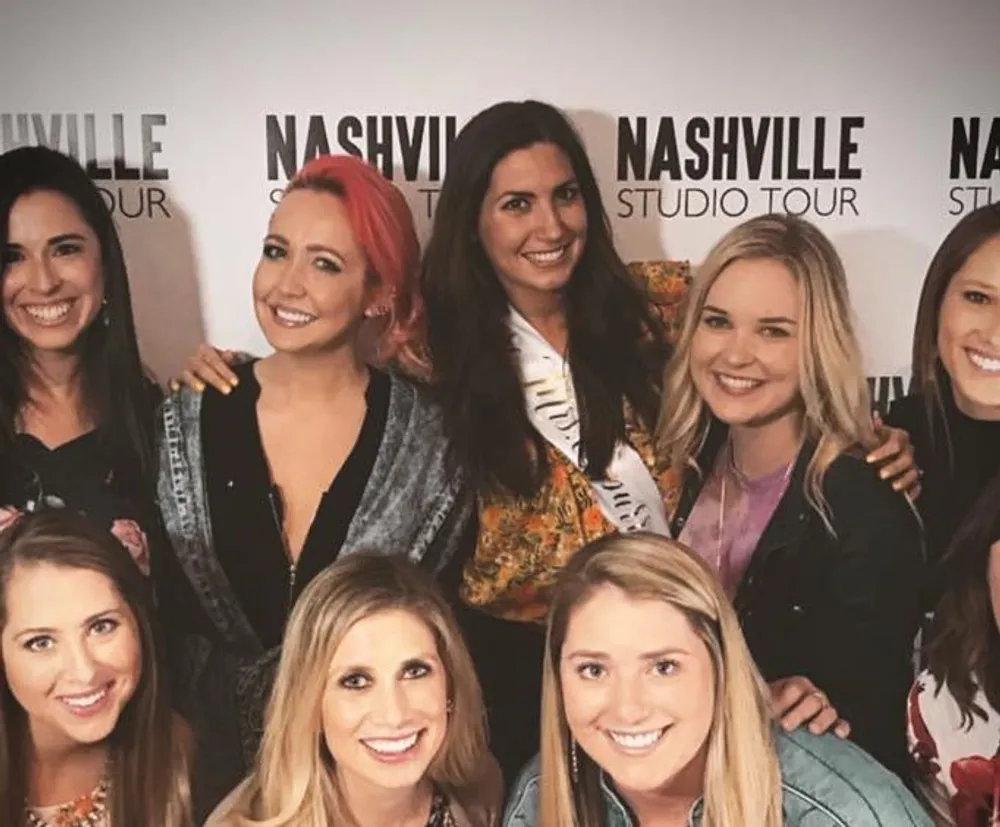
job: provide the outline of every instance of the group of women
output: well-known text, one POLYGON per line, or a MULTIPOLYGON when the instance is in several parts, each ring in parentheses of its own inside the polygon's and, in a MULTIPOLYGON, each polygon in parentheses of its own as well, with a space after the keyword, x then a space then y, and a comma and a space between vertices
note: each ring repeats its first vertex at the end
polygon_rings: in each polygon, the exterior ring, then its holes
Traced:
POLYGON ((165 394, 142 367, 120 241, 100 196, 77 163, 47 148, 19 148, 0 156, 2 306, 0 375, 0 822, 23 827, 412 825, 416 827, 729 825, 1000 824, 1000 639, 1000 292, 1000 206, 973 211, 946 237, 926 276, 915 329, 913 394, 873 421, 842 263, 829 239, 803 219, 763 215, 730 230, 692 274, 683 262, 629 267, 618 256, 586 150, 565 116, 547 103, 501 102, 474 116, 456 138, 423 255, 403 196, 357 157, 321 156, 300 169, 271 216, 250 291, 257 320, 273 352, 263 358, 202 347, 165 394))

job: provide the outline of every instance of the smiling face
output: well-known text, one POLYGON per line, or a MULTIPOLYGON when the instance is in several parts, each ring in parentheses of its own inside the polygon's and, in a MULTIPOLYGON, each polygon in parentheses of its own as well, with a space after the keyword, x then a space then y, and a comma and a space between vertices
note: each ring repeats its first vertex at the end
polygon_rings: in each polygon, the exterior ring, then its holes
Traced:
POLYGON ((70 745, 96 744, 111 735, 123 710, 135 692, 141 673, 141 646, 135 617, 106 575, 86 569, 68 568, 43 563, 16 567, 8 580, 5 598, 8 619, 0 635, 5 680, 15 700, 25 711, 35 744, 58 748, 70 745))
POLYGON ((677 785, 700 784, 714 714, 715 676, 710 652, 678 609, 661 600, 635 599, 613 585, 603 585, 571 613, 560 660, 560 676, 565 714, 571 735, 594 762, 610 775, 625 797, 667 790, 677 785))
POLYGON ((709 290, 691 345, 690 369, 693 382, 714 415, 729 426, 757 426, 772 422, 796 409, 799 397, 799 353, 800 287, 785 264, 769 259, 750 259, 733 262, 721 272, 709 290))
POLYGON ((567 284, 582 255, 586 241, 588 219, 582 196, 570 160, 563 151, 553 144, 539 143, 509 153, 495 166, 481 207, 478 226, 479 240, 510 302, 519 309, 530 308, 541 302, 546 303, 567 284))
POLYGON ((385 610, 359 620, 347 631, 334 656, 322 702, 322 724, 325 740, 345 789, 370 793, 380 790, 398 790, 419 785, 444 741, 448 720, 448 682, 433 632, 421 618, 406 610, 385 610))
POLYGON ((264 243, 262 257, 254 275, 253 290, 257 319, 270 345, 277 351, 300 352, 335 349, 354 344, 363 319, 367 296, 367 261, 355 237, 343 200, 327 192, 300 189, 287 192, 273 213, 264 243))
POLYGON ((14 202, 9 216, 6 250, 7 267, 2 276, 2 299, 4 316, 9 327, 34 350, 63 352, 72 350, 82 333, 94 320, 103 305, 103 282, 100 245, 94 232, 71 200, 60 193, 45 190, 24 194, 14 202))
POLYGON ((977 419, 1000 420, 1000 236, 995 236, 977 248, 948 284, 939 312, 937 346, 941 360, 952 381, 952 387, 957 406, 965 413, 977 419))

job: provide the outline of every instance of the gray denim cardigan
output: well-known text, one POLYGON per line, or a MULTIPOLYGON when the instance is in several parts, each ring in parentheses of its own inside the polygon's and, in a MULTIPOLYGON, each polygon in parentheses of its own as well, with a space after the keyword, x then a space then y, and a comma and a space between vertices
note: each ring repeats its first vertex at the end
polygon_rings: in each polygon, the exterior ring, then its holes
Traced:
MULTIPOLYGON (((263 712, 270 692, 280 649, 265 650, 253 631, 214 552, 201 440, 201 395, 185 388, 168 396, 160 407, 158 499, 173 551, 214 631, 213 640, 199 634, 174 643, 180 659, 178 681, 183 690, 182 704, 199 736, 200 765, 218 777, 218 795, 225 793, 247 771, 254 758, 262 730, 263 712)), ((453 472, 446 460, 447 447, 438 410, 414 384, 390 372, 390 399, 385 429, 372 471, 349 527, 340 556, 369 548, 388 554, 404 554, 436 573, 450 560, 473 518, 474 499, 461 474, 453 472)))

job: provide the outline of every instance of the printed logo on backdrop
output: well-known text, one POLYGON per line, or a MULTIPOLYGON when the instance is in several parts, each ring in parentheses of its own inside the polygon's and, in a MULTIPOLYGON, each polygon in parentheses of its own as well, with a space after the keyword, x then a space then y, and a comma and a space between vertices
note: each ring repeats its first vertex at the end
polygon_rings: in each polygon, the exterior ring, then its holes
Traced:
MULTIPOLYGON (((365 159, 376 166, 385 176, 416 196, 418 215, 431 218, 447 164, 448 152, 459 128, 455 115, 357 115, 351 114, 335 117, 317 115, 305 116, 269 114, 265 118, 267 180, 287 182, 308 161, 320 155, 331 153, 348 153, 365 159)), ((279 201, 284 187, 270 189, 269 198, 274 204, 279 201)))
POLYGON ((1000 116, 993 117, 955 117, 952 121, 949 168, 949 178, 952 183, 948 195, 948 215, 959 216, 985 205, 1000 202, 1000 116))
POLYGON ((873 410, 884 416, 887 412, 892 402, 905 396, 909 391, 910 377, 899 374, 868 376, 867 382, 873 410))
POLYGON ((863 178, 863 167, 859 159, 866 118, 858 115, 832 117, 768 116, 661 117, 625 116, 618 118, 616 216, 623 219, 668 218, 746 218, 765 212, 785 212, 811 219, 826 217, 859 216, 861 207, 857 182, 863 178))
POLYGON ((20 146, 43 145, 72 156, 84 167, 114 216, 130 219, 172 217, 166 191, 159 182, 169 181, 170 171, 159 157, 163 150, 163 129, 167 124, 166 114, 121 114, 99 115, 92 113, 0 113, 0 151, 5 152, 20 146))

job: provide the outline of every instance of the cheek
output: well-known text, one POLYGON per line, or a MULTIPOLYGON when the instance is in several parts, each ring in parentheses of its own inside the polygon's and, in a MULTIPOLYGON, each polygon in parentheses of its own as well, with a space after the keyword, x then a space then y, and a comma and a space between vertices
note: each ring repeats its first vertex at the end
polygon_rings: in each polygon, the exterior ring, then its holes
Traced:
POLYGON ((575 675, 565 675, 562 680, 563 688, 562 693, 563 705, 566 718, 571 731, 575 734, 577 730, 589 726, 606 708, 608 703, 607 692, 595 682, 585 682, 575 675))
POLYGON ((44 700, 57 678, 58 667, 54 659, 47 659, 13 647, 9 650, 4 646, 3 654, 4 676, 11 693, 18 704, 29 712, 44 700))
POLYGON ((252 292, 255 299, 259 301, 265 299, 275 286, 277 279, 277 268, 270 262, 262 259, 258 264, 254 272, 252 280, 252 292))
POLYGON ((494 266, 500 261, 515 255, 520 245, 521 234, 518 230, 517 224, 508 217, 495 214, 480 222, 479 233, 479 241, 487 257, 494 266))
POLYGON ((406 687, 407 703, 409 708, 419 713, 428 721, 437 720, 444 725, 447 719, 447 687, 444 680, 436 677, 429 679, 410 681, 406 687))
POLYGON ((68 282, 75 284, 80 291, 99 301, 103 296, 103 281, 101 263, 98 259, 91 257, 71 257, 64 259, 55 259, 54 264, 61 277, 68 282))
POLYGON ((974 314, 963 308, 961 302, 953 295, 948 295, 945 300, 939 313, 937 345, 939 353, 943 356, 951 355, 947 352, 955 345, 960 338, 974 328, 974 314))

